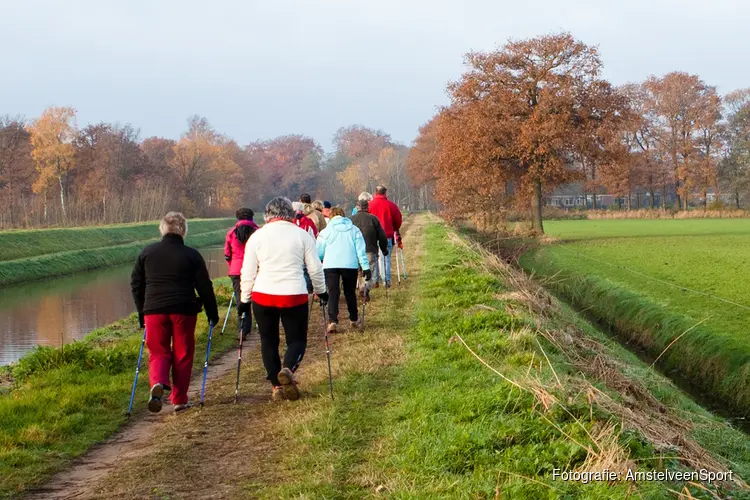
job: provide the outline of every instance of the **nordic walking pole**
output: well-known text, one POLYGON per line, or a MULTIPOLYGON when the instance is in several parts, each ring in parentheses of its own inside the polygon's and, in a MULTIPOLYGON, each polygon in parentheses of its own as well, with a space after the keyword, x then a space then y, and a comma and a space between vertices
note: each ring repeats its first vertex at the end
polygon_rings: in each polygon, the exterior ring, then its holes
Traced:
POLYGON ((365 326, 365 315, 367 298, 365 294, 365 298, 363 299, 362 316, 362 330, 364 330, 365 326))
POLYGON ((404 281, 405 280, 407 279, 406 268, 404 259, 403 250, 402 248, 399 248, 399 252, 401 260, 404 277, 404 281))
POLYGON ((128 409, 126 415, 128 418, 131 416, 134 399, 140 368, 141 363, 146 339, 146 330, 144 327, 144 332, 136 368, 134 380, 129 403, 128 409))
POLYGON ((212 322, 209 322, 209 330, 207 347, 206 356, 204 364, 204 370, 202 386, 200 401, 200 407, 202 408, 204 404, 205 393, 208 365, 209 358, 212 338, 213 326, 214 326, 212 322))
POLYGON ((401 271, 398 257, 396 257, 397 269, 397 276, 398 286, 402 285, 401 284, 401 271))
POLYGON ((221 334, 223 334, 225 330, 227 324, 228 318, 231 312, 233 300, 235 296, 235 292, 233 292, 230 301, 228 309, 223 325, 221 332, 221 334))
POLYGON ((333 388, 331 366, 330 350, 328 336, 326 316, 325 305, 321 304, 322 315, 323 321, 323 328, 325 339, 325 343, 327 359, 328 367, 329 379, 329 383, 331 399, 334 400, 333 388))
POLYGON ((383 283, 385 290, 386 300, 388 297, 388 284, 385 278, 386 276, 385 264, 386 262, 385 256, 381 252, 379 256, 379 272, 380 278, 383 283))
POLYGON ((240 322, 239 335, 239 347, 238 352, 237 371, 235 391, 235 403, 239 402, 238 401, 239 388, 240 374, 242 353, 243 341, 244 336, 243 332, 245 321, 247 321, 246 315, 247 314, 243 312, 240 322))

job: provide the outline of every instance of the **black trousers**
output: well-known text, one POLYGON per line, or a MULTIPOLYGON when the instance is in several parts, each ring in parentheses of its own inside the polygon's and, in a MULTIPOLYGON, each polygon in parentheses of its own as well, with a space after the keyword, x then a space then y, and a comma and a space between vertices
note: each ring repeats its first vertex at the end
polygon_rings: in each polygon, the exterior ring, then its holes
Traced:
POLYGON ((340 283, 343 282, 343 292, 345 297, 350 320, 353 321, 358 321, 358 312, 356 288, 358 275, 358 269, 335 268, 324 270, 326 285, 329 295, 328 310, 330 322, 338 323, 340 292, 340 283))
POLYGON ((267 373, 267 379, 275 386, 280 385, 277 376, 282 367, 279 351, 280 339, 280 321, 284 328, 287 348, 284 357, 283 367, 289 368, 293 373, 297 369, 305 353, 307 340, 309 311, 307 302, 302 305, 288 308, 268 307, 253 303, 252 308, 256 318, 260 335, 262 360, 267 373))
MULTIPOLYGON (((238 313, 238 323, 241 319, 241 314, 239 314, 239 306, 241 294, 240 283, 240 276, 236 276, 232 275, 234 276, 230 276, 232 283, 235 295, 236 304, 238 313)), ((243 326, 242 334, 247 334, 251 331, 252 321, 252 309, 251 309, 243 326)))

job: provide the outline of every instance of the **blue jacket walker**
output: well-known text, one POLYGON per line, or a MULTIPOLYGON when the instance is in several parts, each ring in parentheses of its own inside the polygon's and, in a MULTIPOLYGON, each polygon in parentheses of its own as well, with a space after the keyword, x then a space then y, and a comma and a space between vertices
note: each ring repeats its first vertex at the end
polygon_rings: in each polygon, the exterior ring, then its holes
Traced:
POLYGON ((319 233, 317 240, 317 248, 319 257, 323 262, 323 269, 341 268, 346 269, 369 269, 369 263, 366 253, 366 246, 364 238, 360 230, 349 219, 340 216, 336 216, 330 219, 325 229, 319 233))

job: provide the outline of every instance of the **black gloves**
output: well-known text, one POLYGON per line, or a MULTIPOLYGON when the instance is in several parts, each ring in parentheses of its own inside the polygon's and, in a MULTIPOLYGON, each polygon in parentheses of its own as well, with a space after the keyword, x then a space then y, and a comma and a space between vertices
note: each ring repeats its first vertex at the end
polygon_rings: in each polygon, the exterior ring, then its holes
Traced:
POLYGON ((145 321, 144 314, 142 313, 138 313, 139 328, 144 329, 145 327, 145 321))
POLYGON ((238 306, 238 311, 240 316, 242 316, 242 314, 250 314, 250 311, 251 303, 247 302, 249 303, 240 302, 238 306))
POLYGON ((217 325, 219 321, 219 317, 217 316, 213 317, 208 317, 209 324, 211 324, 215 326, 217 325))
POLYGON ((328 302, 329 298, 329 294, 326 292, 321 293, 317 294, 318 297, 322 306, 325 306, 328 302))
POLYGON ((370 281, 372 277, 372 274, 370 269, 367 269, 363 271, 363 276, 366 281, 370 281))
POLYGON ((386 255, 387 257, 389 253, 387 249, 386 250, 382 250, 382 253, 385 258, 386 255))

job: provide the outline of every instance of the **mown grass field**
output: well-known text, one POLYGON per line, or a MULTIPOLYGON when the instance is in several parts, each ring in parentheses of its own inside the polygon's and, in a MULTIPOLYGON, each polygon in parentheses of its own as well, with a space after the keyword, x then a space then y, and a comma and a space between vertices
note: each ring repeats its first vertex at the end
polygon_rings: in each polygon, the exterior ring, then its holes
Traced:
POLYGON ((703 220, 632 220, 552 221, 544 223, 547 233, 561 240, 556 243, 542 246, 521 258, 521 265, 528 271, 549 277, 548 286, 636 343, 656 357, 684 332, 691 329, 670 347, 660 360, 666 368, 677 370, 707 393, 745 415, 750 414, 750 339, 746 327, 750 322, 750 285, 745 277, 750 271, 750 220, 703 220))
MULTIPOLYGON (((0 286, 47 278, 133 261, 143 247, 159 239, 158 222, 149 223, 81 228, 67 228, 0 232, 0 286)), ((234 219, 217 219, 189 220, 186 244, 195 247, 202 247, 222 243, 228 228, 234 224, 234 219)))
MULTIPOLYGON (((108 327, 95 330, 84 339, 60 348, 40 347, 26 355, 15 365, 0 368, 0 498, 16 498, 24 489, 48 476, 117 430, 124 422, 137 359, 143 333, 134 315, 108 327)), ((201 313, 196 331, 196 352, 193 369, 199 369, 204 362, 208 328, 205 314, 201 313)), ((136 415, 145 408, 148 389, 147 353, 144 355, 134 407, 136 415)), ((214 335, 212 343, 212 359, 235 345, 235 335, 214 335)), ((216 280, 217 300, 222 304, 228 304, 232 284, 226 279, 216 280)))

